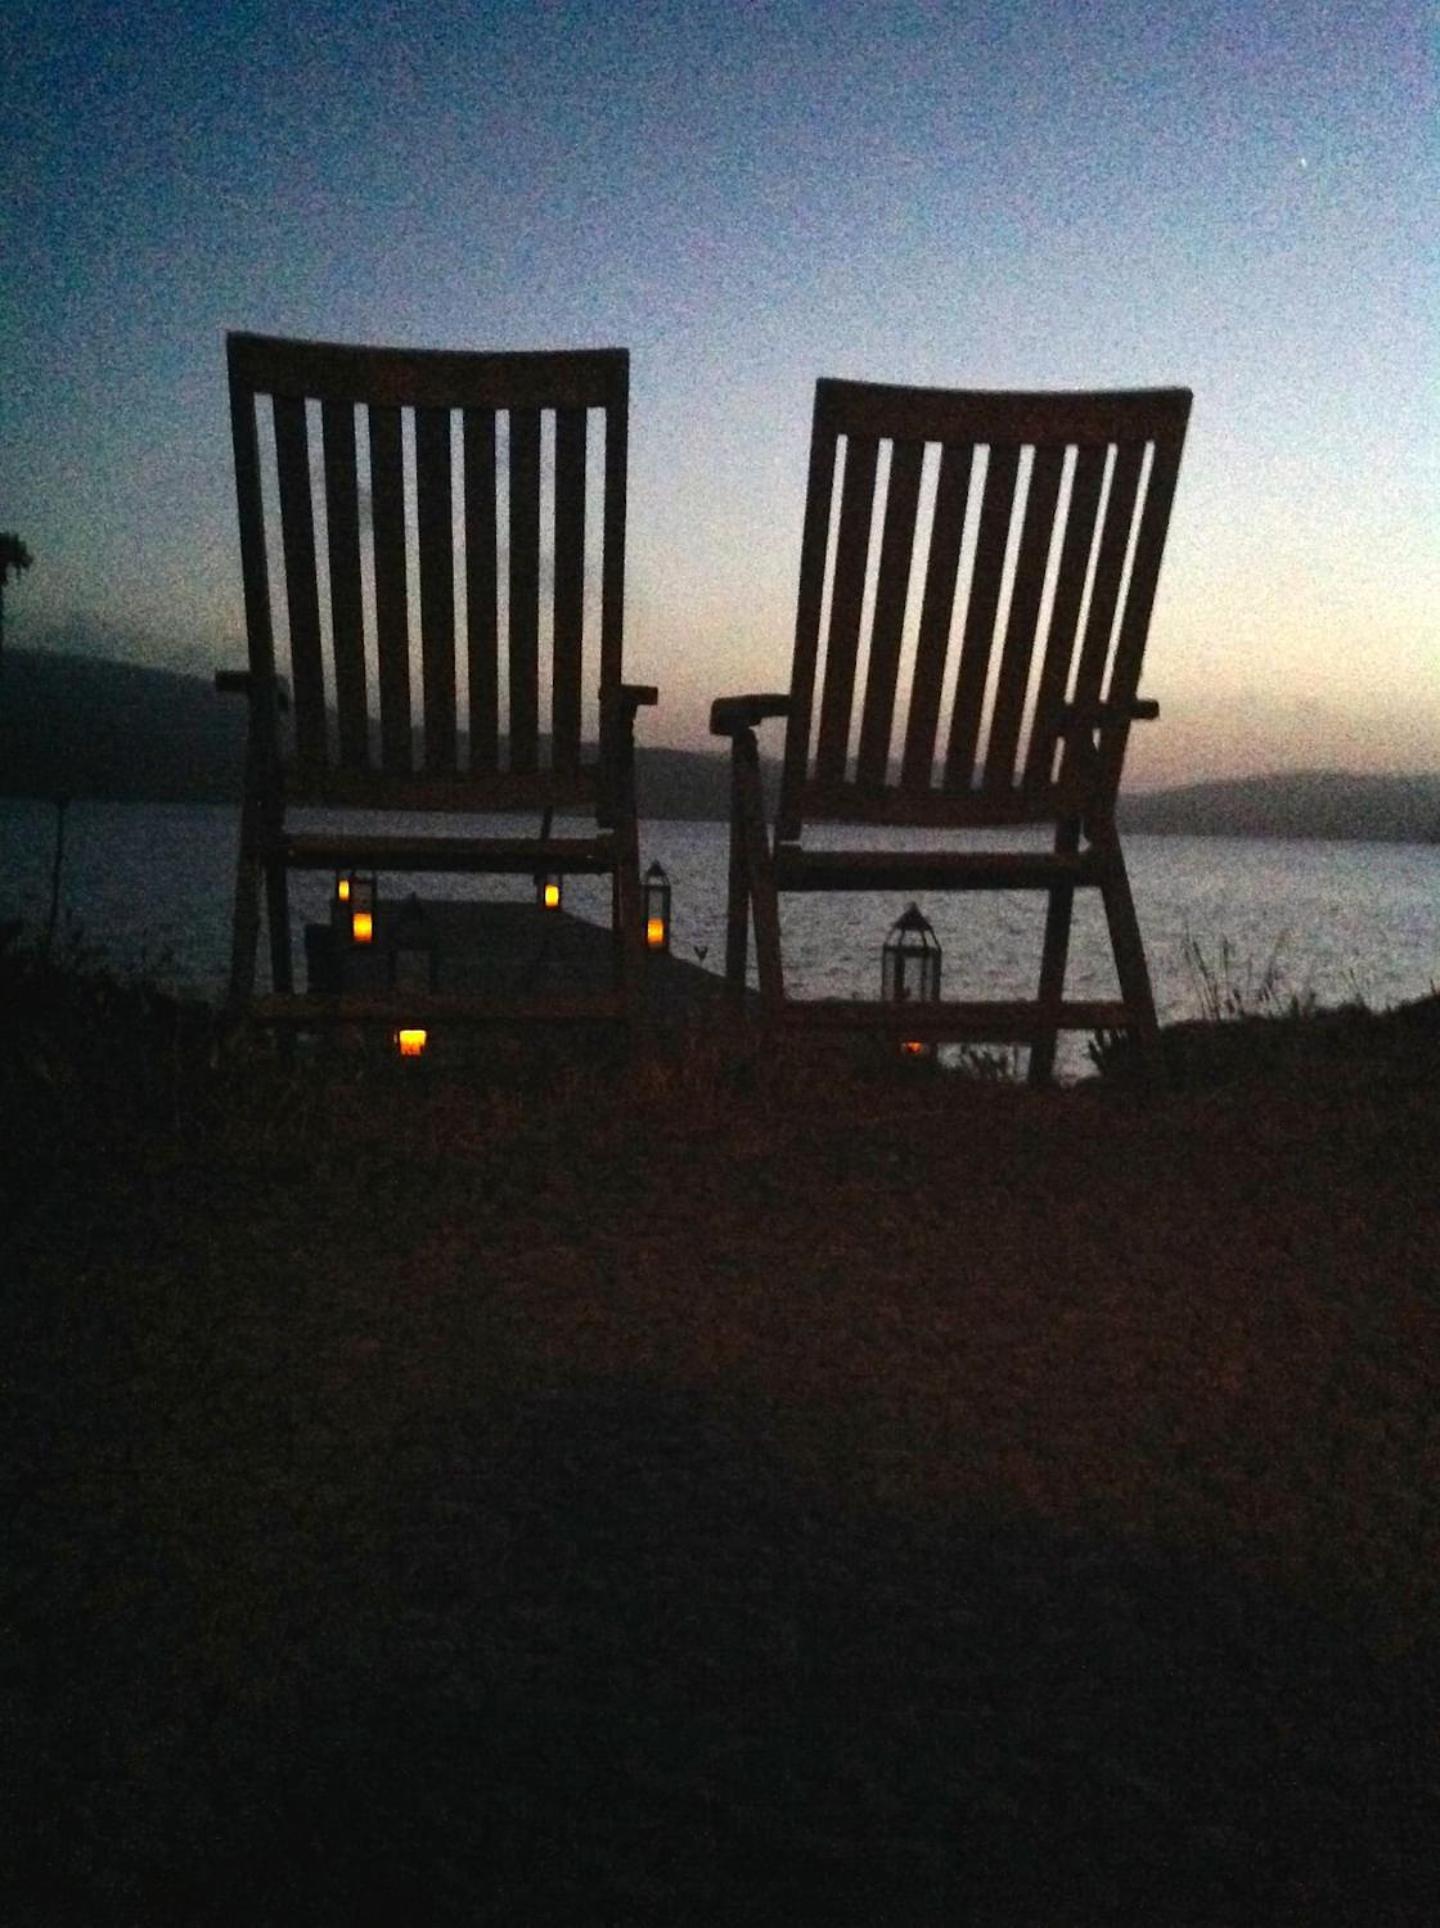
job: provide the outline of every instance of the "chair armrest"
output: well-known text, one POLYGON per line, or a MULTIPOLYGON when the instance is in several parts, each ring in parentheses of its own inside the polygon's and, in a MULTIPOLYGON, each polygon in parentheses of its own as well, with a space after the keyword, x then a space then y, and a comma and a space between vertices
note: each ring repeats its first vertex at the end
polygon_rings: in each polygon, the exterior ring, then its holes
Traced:
POLYGON ((1128 703, 1094 702, 1083 704, 1066 704, 1061 711, 1060 730, 1062 734, 1095 729, 1122 721, 1156 720, 1160 713, 1158 700, 1137 698, 1128 703))
MULTIPOLYGON (((249 670, 228 671, 222 670, 215 673, 215 689, 220 694, 239 694, 250 698, 256 692, 256 680, 253 672, 249 670)), ((277 709, 282 713, 288 712, 290 701, 288 686, 283 679, 276 677, 274 684, 277 709)))
POLYGON ((713 735, 734 737, 767 719, 788 717, 792 707, 790 694, 751 694, 716 700, 712 705, 710 717, 710 731, 713 735))
POLYGON ((617 727, 623 736, 632 736, 637 712, 639 708, 658 704, 658 689, 654 686, 631 684, 620 684, 607 694, 602 693, 600 708, 600 726, 602 743, 612 737, 617 727))
POLYGON ((597 817, 602 826, 611 827, 624 818, 634 818, 635 719, 638 709, 658 703, 658 689, 653 685, 621 684, 601 696, 599 724, 599 794, 597 800, 597 817))

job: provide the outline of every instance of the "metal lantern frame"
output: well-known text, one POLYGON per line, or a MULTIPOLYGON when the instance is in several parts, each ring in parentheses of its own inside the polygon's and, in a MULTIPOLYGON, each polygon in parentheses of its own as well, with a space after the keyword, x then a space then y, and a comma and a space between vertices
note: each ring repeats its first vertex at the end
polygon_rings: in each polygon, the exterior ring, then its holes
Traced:
POLYGON ((642 904, 644 924, 646 950, 668 952, 671 944, 672 887, 667 873, 658 861, 651 863, 644 876, 642 887, 642 904))
POLYGON ((349 944, 364 947, 375 942, 378 904, 378 878, 373 874, 337 871, 332 902, 335 919, 349 944), (367 918, 369 923, 362 926, 356 921, 367 918))
POLYGON ((931 924, 913 902, 894 923, 882 947, 882 997, 887 1002, 901 1004, 937 1002, 940 997, 943 950, 931 924))

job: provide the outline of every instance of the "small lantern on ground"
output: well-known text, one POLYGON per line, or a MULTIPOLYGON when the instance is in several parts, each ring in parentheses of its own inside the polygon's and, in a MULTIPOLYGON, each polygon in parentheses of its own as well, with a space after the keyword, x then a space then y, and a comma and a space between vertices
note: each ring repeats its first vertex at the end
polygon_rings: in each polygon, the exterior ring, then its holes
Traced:
POLYGON ((374 943, 377 893, 376 877, 352 873, 338 873, 335 882, 333 909, 336 926, 345 933, 352 944, 364 946, 374 943))
POLYGON ((548 911, 557 911, 562 907, 563 893, 563 876, 560 872, 550 871, 536 874, 536 899, 540 909, 548 911))
POLYGON ((647 870, 643 883, 643 902, 645 943, 647 950, 668 952, 670 948, 672 888, 666 872, 658 862, 653 862, 647 870))
POLYGON ((401 1027, 394 1033, 398 1054, 402 1059, 417 1060, 424 1056, 428 1045, 428 1034, 425 1028, 418 1027, 401 1027))
MULTIPOLYGON (((943 952, 932 926, 913 902, 891 928, 882 949, 882 997, 887 1002, 901 1004, 932 1003, 939 1000, 943 952)), ((906 1055, 929 1056, 931 1047, 920 1040, 905 1040, 900 1048, 906 1055)))

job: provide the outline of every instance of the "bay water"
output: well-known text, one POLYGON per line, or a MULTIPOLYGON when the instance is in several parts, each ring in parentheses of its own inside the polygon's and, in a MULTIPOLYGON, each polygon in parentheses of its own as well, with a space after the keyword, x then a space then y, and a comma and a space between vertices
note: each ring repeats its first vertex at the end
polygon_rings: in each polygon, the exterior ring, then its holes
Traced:
MULTIPOLYGON (((1135 835, 1124 844, 1162 1020, 1204 1015, 1204 965, 1253 1004, 1266 986, 1328 1005, 1360 1000, 1381 1009, 1440 987, 1440 846, 1135 835)), ((145 973, 171 989, 212 999, 222 992, 227 968, 238 811, 233 806, 76 801, 65 810, 56 935, 97 949, 115 970, 145 973)), ((943 990, 948 997, 1032 995, 1045 907, 1039 893, 921 895, 944 951, 943 990)), ((894 893, 788 897, 782 905, 787 983, 796 995, 878 995, 881 943, 906 901, 894 893)), ((723 966, 728 829, 723 823, 659 820, 642 824, 642 867, 659 861, 672 882, 675 954, 717 971, 723 966)), ((46 801, 0 799, 0 914, 41 932, 49 919, 59 812, 46 801)), ((1067 992, 1080 997, 1114 996, 1115 976, 1098 895, 1078 895, 1067 992)), ((514 896, 526 888, 519 879, 387 878, 381 890, 435 897, 514 896)), ((291 887, 296 956, 303 959, 302 924, 325 917, 330 881, 325 874, 300 874, 291 887)), ((608 922, 608 891, 604 881, 578 878, 567 881, 566 908, 598 922, 608 922)), ((844 829, 829 839, 855 846, 883 842, 883 834, 844 829)), ((455 832, 502 825, 451 818, 435 826, 455 832)))

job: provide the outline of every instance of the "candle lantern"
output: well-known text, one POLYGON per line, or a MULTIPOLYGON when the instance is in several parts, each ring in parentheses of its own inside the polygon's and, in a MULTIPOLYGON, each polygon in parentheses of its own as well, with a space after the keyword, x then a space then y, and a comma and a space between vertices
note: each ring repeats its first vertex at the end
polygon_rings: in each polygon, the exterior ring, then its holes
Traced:
MULTIPOLYGON (((932 1003, 939 1000, 943 953, 932 926, 913 902, 891 928, 882 948, 882 996, 885 1001, 899 1004, 932 1003)), ((908 1055, 921 1056, 929 1055, 931 1047, 921 1040, 902 1041, 901 1049, 908 1055)))
POLYGON ((536 878, 536 896, 539 907, 547 911, 556 911, 562 907, 563 891, 563 877, 560 872, 538 872, 536 878))
POLYGON ((670 948, 672 890, 667 874, 657 861, 649 866, 643 881, 643 903, 645 942, 647 950, 668 952, 670 948))
POLYGON ((376 877, 354 873, 337 873, 332 907, 335 924, 356 945, 369 945, 374 942, 377 893, 376 877))
POLYGON ((394 1035, 399 1056, 404 1059, 418 1059, 424 1057, 428 1043, 428 1032, 422 1027, 400 1027, 394 1035))
POLYGON ((427 994, 436 988, 436 951, 433 930, 416 896, 412 894, 401 908, 396 924, 391 960, 391 975, 393 987, 398 990, 427 994))

